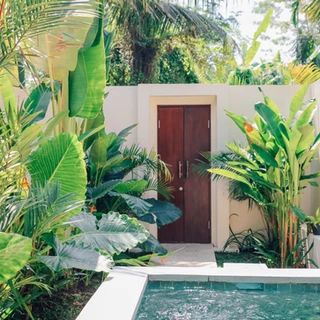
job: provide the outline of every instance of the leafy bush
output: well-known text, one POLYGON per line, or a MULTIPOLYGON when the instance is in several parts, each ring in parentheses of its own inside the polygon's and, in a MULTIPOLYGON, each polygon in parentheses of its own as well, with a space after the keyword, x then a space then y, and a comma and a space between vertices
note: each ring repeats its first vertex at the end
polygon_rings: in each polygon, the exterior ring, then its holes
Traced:
POLYGON ((231 183, 231 196, 235 195, 238 200, 248 199, 259 206, 263 212, 268 226, 268 233, 270 240, 273 244, 273 251, 279 258, 282 268, 291 266, 298 267, 302 264, 305 254, 304 244, 306 239, 301 238, 300 233, 301 218, 293 208, 298 207, 300 202, 301 192, 308 184, 317 185, 316 178, 320 176, 319 171, 309 174, 308 170, 312 161, 317 155, 320 139, 320 134, 316 135, 315 129, 312 123, 313 116, 317 108, 317 103, 313 100, 304 107, 303 100, 309 86, 304 84, 296 94, 291 103, 289 115, 287 119, 282 116, 278 107, 269 97, 264 97, 264 102, 260 102, 255 105, 256 115, 252 122, 245 117, 228 111, 227 114, 240 129, 248 141, 248 145, 244 147, 236 143, 227 144, 228 153, 222 153, 208 158, 212 166, 209 170, 214 179, 227 178, 231 183), (237 189, 237 194, 233 191, 237 189))

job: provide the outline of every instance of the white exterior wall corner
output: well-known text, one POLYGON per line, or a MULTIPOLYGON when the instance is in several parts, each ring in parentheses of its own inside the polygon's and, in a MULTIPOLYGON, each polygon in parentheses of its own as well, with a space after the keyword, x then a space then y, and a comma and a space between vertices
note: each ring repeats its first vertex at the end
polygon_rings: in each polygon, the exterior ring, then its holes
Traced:
MULTIPOLYGON (((211 131, 212 151, 220 151, 225 150, 225 143, 235 141, 244 141, 237 128, 225 114, 226 109, 233 112, 246 115, 250 119, 254 114, 254 104, 263 99, 262 95, 257 86, 232 86, 216 84, 211 85, 195 84, 142 84, 135 87, 108 87, 109 94, 105 101, 104 108, 106 116, 107 130, 117 132, 134 123, 138 124, 137 129, 127 143, 135 142, 148 149, 157 149, 157 104, 210 104, 212 121, 211 131)), ((221 249, 229 235, 229 223, 236 233, 249 228, 259 229, 264 227, 262 218, 258 210, 249 211, 247 204, 229 200, 227 186, 225 182, 212 183, 212 242, 216 245, 217 249, 221 249), (230 217, 234 212, 238 215, 230 217)), ((291 85, 289 86, 260 86, 265 94, 271 97, 278 105, 283 113, 287 116, 291 100, 299 86, 291 85)), ((303 207, 311 214, 318 205, 318 190, 305 192, 303 207)), ((312 85, 306 99, 316 97, 320 100, 320 84, 312 85)), ((319 129, 319 113, 315 118, 319 129)), ((152 226, 151 231, 156 235, 157 229, 152 226)))

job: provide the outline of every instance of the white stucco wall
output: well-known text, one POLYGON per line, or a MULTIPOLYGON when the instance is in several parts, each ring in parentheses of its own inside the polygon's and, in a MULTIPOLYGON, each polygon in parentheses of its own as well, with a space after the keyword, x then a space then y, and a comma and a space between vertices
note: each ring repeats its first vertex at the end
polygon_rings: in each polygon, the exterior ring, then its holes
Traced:
MULTIPOLYGON (((264 98, 256 86, 203 85, 199 84, 174 84, 168 85, 142 84, 135 87, 111 87, 107 89, 109 93, 105 101, 104 108, 106 118, 107 130, 117 132, 134 123, 139 125, 127 143, 136 142, 149 149, 157 149, 157 105, 172 104, 186 105, 191 104, 211 104, 212 127, 211 131, 212 145, 212 151, 224 151, 226 142, 239 141, 243 138, 239 130, 225 114, 225 109, 236 113, 243 114, 249 118, 254 115, 254 104, 264 98)), ((263 228, 263 221, 257 209, 249 210, 246 203, 239 203, 228 200, 227 184, 222 182, 212 184, 212 241, 218 248, 222 247, 229 234, 229 223, 236 233, 249 228, 258 229, 263 228), (231 219, 229 215, 236 213, 231 219)), ((273 99, 278 105, 284 115, 288 114, 290 102, 299 86, 261 86, 264 93, 273 99)), ((318 190, 307 191, 303 202, 303 206, 309 214, 313 213, 314 208, 318 206, 318 190)), ((307 95, 306 100, 318 95, 320 99, 320 91, 317 86, 313 86, 307 95)), ((151 231, 156 234, 154 227, 151 231)), ((318 123, 318 115, 316 121, 318 123)))

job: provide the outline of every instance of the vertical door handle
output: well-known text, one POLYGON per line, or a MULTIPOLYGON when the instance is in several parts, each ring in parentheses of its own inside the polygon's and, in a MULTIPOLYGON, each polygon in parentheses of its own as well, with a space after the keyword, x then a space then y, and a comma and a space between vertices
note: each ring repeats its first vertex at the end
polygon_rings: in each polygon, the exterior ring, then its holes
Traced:
POLYGON ((189 176, 189 162, 190 161, 186 160, 186 177, 188 180, 189 176))
POLYGON ((182 166, 183 166, 181 161, 179 161, 178 164, 178 173, 179 179, 181 179, 183 175, 182 170, 182 166))

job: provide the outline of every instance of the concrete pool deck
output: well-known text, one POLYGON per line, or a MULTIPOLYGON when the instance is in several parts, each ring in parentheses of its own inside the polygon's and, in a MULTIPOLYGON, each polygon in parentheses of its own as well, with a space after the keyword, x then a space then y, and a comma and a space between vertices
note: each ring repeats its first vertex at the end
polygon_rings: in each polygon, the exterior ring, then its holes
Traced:
POLYGON ((225 264, 224 268, 200 267, 126 267, 117 267, 112 270, 107 279, 99 288, 87 304, 76 320, 104 320, 108 319, 123 320, 131 320, 135 319, 136 315, 148 281, 175 281, 220 282, 245 283, 286 284, 295 284, 302 283, 320 285, 320 269, 268 269, 264 264, 225 264))
POLYGON ((182 244, 178 243, 176 244, 162 244, 168 251, 168 255, 161 257, 157 257, 151 260, 156 266, 171 267, 202 267, 213 268, 217 267, 217 265, 214 252, 214 248, 212 244, 190 244, 184 243, 182 244))

